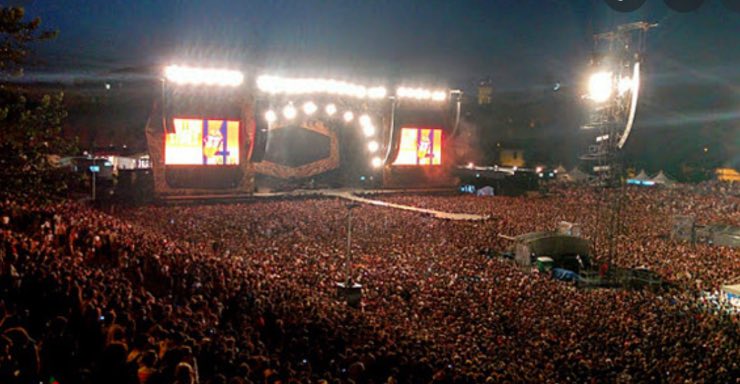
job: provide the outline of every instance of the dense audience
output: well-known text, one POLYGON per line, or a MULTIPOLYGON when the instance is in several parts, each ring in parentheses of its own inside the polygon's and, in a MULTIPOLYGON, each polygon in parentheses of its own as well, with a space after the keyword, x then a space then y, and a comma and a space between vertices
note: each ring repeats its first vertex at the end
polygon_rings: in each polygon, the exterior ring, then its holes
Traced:
POLYGON ((671 214, 695 214, 698 221, 740 225, 737 195, 716 192, 630 189, 624 197, 625 217, 616 262, 624 266, 646 265, 683 286, 666 292, 581 289, 517 267, 482 250, 490 248, 502 250, 510 245, 497 235, 551 229, 561 220, 583 223, 585 235, 596 240, 597 253, 604 249, 599 237, 604 198, 592 190, 562 188, 545 197, 386 196, 394 202, 452 211, 490 214, 495 218, 485 222, 445 221, 410 212, 366 205, 353 211, 353 280, 363 285, 362 305, 354 309, 336 298, 335 282, 345 280, 346 202, 334 199, 274 200, 248 203, 130 208, 112 216, 69 201, 47 203, 16 194, 0 203, 2 248, 0 266, 0 383, 58 382, 63 383, 315 383, 652 382, 736 383, 740 374, 740 329, 737 315, 706 310, 700 291, 714 288, 740 275, 740 256, 730 248, 683 244, 669 239, 671 214))

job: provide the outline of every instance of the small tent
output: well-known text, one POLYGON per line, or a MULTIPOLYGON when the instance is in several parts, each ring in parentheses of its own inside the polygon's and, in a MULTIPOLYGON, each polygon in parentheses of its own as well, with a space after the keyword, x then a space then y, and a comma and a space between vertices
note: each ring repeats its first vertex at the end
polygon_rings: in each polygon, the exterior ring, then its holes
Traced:
POLYGON ((484 186, 476 191, 476 195, 479 196, 494 196, 494 188, 490 186, 484 186))
POLYGON ((568 172, 568 176, 572 182, 583 182, 588 180, 589 176, 578 168, 574 167, 571 171, 568 172))
POLYGON ((641 181, 645 181, 650 180, 650 178, 647 174, 644 169, 640 171, 635 177, 631 178, 632 179, 641 181))
POLYGON ((661 170, 656 176, 651 179, 655 184, 659 184, 667 186, 675 185, 675 181, 670 178, 661 170))
POLYGON ((566 168, 562 165, 559 165, 556 169, 555 167, 554 173, 558 174, 559 175, 565 175, 567 172, 566 168))

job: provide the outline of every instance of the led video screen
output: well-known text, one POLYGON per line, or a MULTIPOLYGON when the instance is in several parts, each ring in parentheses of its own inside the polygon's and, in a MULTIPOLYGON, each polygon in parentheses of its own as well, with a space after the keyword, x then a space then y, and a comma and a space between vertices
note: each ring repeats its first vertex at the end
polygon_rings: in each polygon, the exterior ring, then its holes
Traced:
POLYGON ((230 120, 206 119, 195 119, 175 118, 173 122, 174 132, 165 134, 165 165, 239 165, 239 122, 230 120))
POLYGON ((393 165, 441 165, 442 161, 442 129, 405 127, 401 131, 401 137, 398 155, 393 165))

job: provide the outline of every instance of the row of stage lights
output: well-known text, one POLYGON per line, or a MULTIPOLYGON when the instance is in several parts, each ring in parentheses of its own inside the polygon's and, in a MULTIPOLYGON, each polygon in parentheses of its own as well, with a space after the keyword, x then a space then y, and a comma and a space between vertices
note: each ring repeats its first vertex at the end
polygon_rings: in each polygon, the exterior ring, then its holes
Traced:
POLYGON ((237 86, 242 84, 244 80, 244 76, 242 72, 234 70, 201 68, 197 68, 177 65, 166 66, 164 73, 166 79, 174 83, 184 85, 230 86, 237 86))
POLYGON ((310 79, 286 78, 265 75, 257 78, 257 86, 262 91, 271 94, 280 94, 295 95, 321 93, 343 96, 350 96, 358 98, 381 99, 386 97, 387 93, 387 89, 381 86, 367 87, 342 81, 330 79, 310 79))
MULTIPOLYGON (((367 143, 367 150, 372 154, 377 153, 380 148, 380 144, 372 137, 376 135, 377 130, 371 118, 368 114, 363 114, 359 116, 358 121, 364 136, 369 140, 367 143)), ((281 112, 283 117, 287 120, 294 120, 298 115, 299 111, 291 102, 282 108, 281 112)), ((318 106, 313 101, 307 101, 302 105, 301 109, 306 116, 314 116, 318 111, 318 106)), ((271 109, 265 112, 264 117, 268 124, 274 124, 278 119, 278 113, 271 109)), ((324 112, 329 118, 333 117, 337 114, 338 110, 335 104, 330 103, 324 106, 324 112)), ((349 125, 356 117, 352 111, 348 110, 342 114, 342 120, 349 125)), ((376 168, 382 167, 382 159, 376 156, 371 159, 371 165, 376 168)))
MULTIPOLYGON (((377 100, 386 98, 388 94, 387 88, 380 86, 368 87, 343 81, 331 79, 303 78, 286 78, 275 76, 264 75, 257 78, 256 83, 259 90, 269 94, 297 95, 322 93, 332 95, 356 97, 354 98, 377 100)), ((170 65, 165 68, 164 75, 167 80, 176 84, 183 85, 225 86, 235 87, 241 85, 244 81, 244 74, 236 70, 200 68, 178 65, 170 65)), ((398 87, 394 96, 399 99, 408 99, 441 102, 447 100, 447 91, 440 89, 434 90, 422 88, 398 87)))

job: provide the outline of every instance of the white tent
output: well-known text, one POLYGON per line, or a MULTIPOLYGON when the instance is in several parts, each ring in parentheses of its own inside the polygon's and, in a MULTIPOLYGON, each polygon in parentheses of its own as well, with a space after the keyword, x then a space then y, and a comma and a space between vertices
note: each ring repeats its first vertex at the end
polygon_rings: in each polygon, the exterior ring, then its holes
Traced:
POLYGON ((651 179, 654 183, 669 186, 675 184, 675 181, 670 178, 661 170, 656 176, 651 179))
POLYGON ((494 196, 494 188, 490 186, 486 186, 477 190, 476 194, 478 195, 476 196, 494 196))
POLYGON ((575 167, 570 171, 568 172, 568 176, 571 181, 576 182, 580 182, 588 180, 589 176, 576 167, 575 167))
POLYGON ((647 174, 643 168, 635 177, 634 177, 631 179, 643 181, 647 181, 651 179, 650 178, 647 174))

